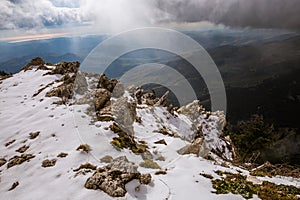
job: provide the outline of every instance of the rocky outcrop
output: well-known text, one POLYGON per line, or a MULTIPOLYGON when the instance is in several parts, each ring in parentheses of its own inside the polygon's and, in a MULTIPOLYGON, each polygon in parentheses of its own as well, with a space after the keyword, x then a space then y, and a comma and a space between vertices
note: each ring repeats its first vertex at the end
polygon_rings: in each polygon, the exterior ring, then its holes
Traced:
POLYGON ((46 75, 60 74, 63 75, 70 73, 72 73, 76 74, 78 71, 78 67, 79 69, 80 63, 78 62, 61 62, 57 64, 56 64, 54 68, 49 72, 46 75))
POLYGON ((113 92, 113 91, 115 87, 118 82, 116 79, 109 79, 105 74, 101 74, 99 80, 97 87, 98 88, 102 88, 108 90, 109 92, 113 92))
POLYGON ((92 189, 96 190, 99 189, 105 192, 109 195, 113 197, 124 197, 127 192, 124 186, 129 182, 134 179, 138 179, 141 184, 149 184, 151 181, 151 174, 142 174, 137 170, 138 166, 131 162, 129 162, 125 156, 111 160, 113 161, 110 164, 102 168, 98 168, 96 172, 90 177, 86 180, 85 187, 88 189, 92 189))
POLYGON ((34 58, 27 64, 21 69, 21 71, 24 70, 24 71, 31 70, 33 66, 40 66, 38 67, 43 66, 45 65, 45 61, 41 58, 39 57, 35 57, 37 58, 34 58))

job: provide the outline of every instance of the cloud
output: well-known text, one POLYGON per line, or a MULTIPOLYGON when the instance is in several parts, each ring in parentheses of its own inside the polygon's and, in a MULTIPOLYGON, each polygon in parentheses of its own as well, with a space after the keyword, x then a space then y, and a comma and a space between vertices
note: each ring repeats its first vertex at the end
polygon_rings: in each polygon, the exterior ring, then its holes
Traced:
POLYGON ((32 1, 30 0, 0 0, 0 29, 10 29, 27 28, 25 29, 37 28, 52 25, 59 25, 67 23, 74 23, 82 21, 79 10, 78 8, 61 7, 57 7, 53 5, 51 1, 47 0, 32 1))
POLYGON ((191 22, 207 20, 216 23, 220 23, 229 26, 269 28, 283 28, 300 30, 300 0, 166 0, 156 0, 156 6, 173 16, 176 21, 187 22, 191 22))
POLYGON ((93 19, 96 27, 106 30, 115 31, 120 31, 133 28, 148 26, 154 25, 161 21, 165 19, 169 19, 171 17, 165 12, 163 12, 159 9, 155 7, 155 2, 151 0, 144 1, 138 0, 82 0, 81 3, 81 11, 85 19, 93 19))
POLYGON ((81 24, 88 22, 93 24, 95 30, 108 31, 119 31, 146 26, 155 26, 160 24, 177 23, 181 23, 185 24, 189 23, 207 21, 217 24, 223 24, 227 26, 241 27, 280 28, 300 30, 300 0, 41 0, 37 1, 25 0, 0 0, 0 29, 18 29, 22 28, 29 29, 35 29, 52 25, 81 24))

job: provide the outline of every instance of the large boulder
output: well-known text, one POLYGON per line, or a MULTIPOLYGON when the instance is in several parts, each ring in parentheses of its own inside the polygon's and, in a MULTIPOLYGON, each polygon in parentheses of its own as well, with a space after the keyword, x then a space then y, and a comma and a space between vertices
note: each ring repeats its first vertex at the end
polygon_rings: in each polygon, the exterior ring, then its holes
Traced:
POLYGON ((112 113, 115 118, 115 120, 125 132, 131 135, 133 135, 133 126, 132 126, 135 121, 136 117, 136 106, 137 106, 135 101, 129 101, 127 97, 121 97, 112 102, 112 113))
POLYGON ((112 160, 110 164, 102 168, 98 168, 96 172, 90 177, 86 180, 85 187, 88 189, 92 189, 96 190, 99 189, 105 192, 109 195, 113 197, 124 197, 127 192, 125 186, 127 183, 134 179, 138 179, 141 184, 149 184, 151 181, 151 174, 142 174, 137 170, 138 166, 131 162, 129 162, 125 156, 123 156, 112 160))

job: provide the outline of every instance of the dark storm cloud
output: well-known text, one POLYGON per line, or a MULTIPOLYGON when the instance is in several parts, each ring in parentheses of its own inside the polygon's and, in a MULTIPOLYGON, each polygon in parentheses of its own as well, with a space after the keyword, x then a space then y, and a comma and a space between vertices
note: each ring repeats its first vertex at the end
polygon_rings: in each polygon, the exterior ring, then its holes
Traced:
POLYGON ((278 28, 295 29, 300 30, 300 0, 156 0, 157 7, 170 14, 171 14, 176 21, 187 22, 192 22, 205 20, 230 26, 251 27, 274 28, 278 28))
POLYGON ((166 23, 171 22, 190 22, 209 21, 218 24, 222 24, 235 27, 251 27, 274 28, 282 28, 300 30, 300 0, 40 0, 36 1, 28 0, 0 0, 0 29, 36 28, 53 25, 59 25, 73 23, 93 22, 102 29, 113 30, 117 30, 156 25, 162 22, 166 23))

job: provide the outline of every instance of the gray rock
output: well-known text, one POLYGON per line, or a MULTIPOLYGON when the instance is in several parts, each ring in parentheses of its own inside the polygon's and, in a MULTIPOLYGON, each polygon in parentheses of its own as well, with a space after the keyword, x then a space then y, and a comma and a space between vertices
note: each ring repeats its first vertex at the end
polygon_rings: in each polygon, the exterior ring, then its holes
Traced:
POLYGON ((128 161, 126 157, 122 156, 112 160, 110 164, 102 168, 98 168, 96 172, 90 177, 86 180, 85 187, 88 189, 92 189, 96 190, 99 189, 105 192, 109 195, 113 197, 124 197, 127 192, 124 186, 129 182, 134 179, 138 179, 142 184, 149 184, 151 181, 151 174, 145 174, 141 175, 137 170, 137 166, 133 163, 128 161))

